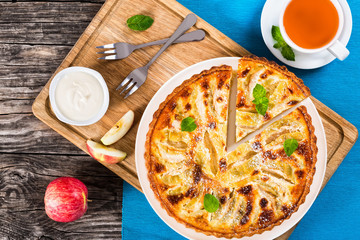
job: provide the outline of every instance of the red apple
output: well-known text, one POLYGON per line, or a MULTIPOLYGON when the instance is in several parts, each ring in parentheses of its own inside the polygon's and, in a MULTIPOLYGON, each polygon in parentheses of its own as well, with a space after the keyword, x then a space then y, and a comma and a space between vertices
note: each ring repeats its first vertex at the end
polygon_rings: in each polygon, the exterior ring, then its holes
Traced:
POLYGON ((87 148, 90 155, 97 160, 101 162, 105 162, 111 164, 117 163, 121 161, 126 158, 126 153, 119 150, 113 148, 107 147, 99 143, 95 142, 91 140, 87 140, 86 145, 87 143, 87 148))
POLYGON ((52 219, 59 222, 71 222, 76 220, 83 216, 87 209, 87 203, 88 191, 85 185, 79 180, 75 178, 69 177, 61 177, 52 181, 47 187, 44 198, 46 214, 52 219))

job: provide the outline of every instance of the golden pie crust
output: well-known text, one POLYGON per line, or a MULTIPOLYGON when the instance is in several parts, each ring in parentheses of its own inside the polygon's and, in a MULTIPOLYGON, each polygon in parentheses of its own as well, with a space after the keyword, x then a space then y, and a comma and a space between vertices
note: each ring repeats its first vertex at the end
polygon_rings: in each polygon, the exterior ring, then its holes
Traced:
MULTIPOLYGON (((253 139, 238 146, 236 150, 230 153, 226 152, 227 113, 230 85, 235 73, 230 66, 223 65, 206 70, 185 81, 170 94, 155 113, 147 134, 145 157, 151 187, 164 210, 179 222, 204 234, 228 238, 249 236, 269 230, 291 216, 305 200, 306 196, 309 192, 315 170, 317 150, 316 139, 310 116, 303 105, 288 115, 273 123, 253 139), (206 193, 214 195, 220 202, 220 208, 212 214, 204 209, 203 200, 206 193), (300 147, 289 157, 284 153, 283 142, 290 138, 296 139, 300 147), (192 132, 181 131, 181 120, 189 116, 194 118, 197 128, 192 132)), ((253 57, 255 64, 267 64, 294 78, 287 70, 272 63, 265 63, 266 60, 253 57)), ((311 94, 305 86, 306 94, 311 94)))

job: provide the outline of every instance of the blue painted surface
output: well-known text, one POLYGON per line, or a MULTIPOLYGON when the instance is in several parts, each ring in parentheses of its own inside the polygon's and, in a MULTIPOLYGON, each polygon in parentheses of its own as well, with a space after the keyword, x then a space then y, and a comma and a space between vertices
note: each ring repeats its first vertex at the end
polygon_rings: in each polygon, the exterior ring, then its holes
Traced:
MULTIPOLYGON (((291 236, 290 240, 305 239, 327 240, 336 239, 360 239, 360 200, 360 159, 359 154, 360 146, 357 142, 329 182, 291 236)), ((343 62, 336 60, 320 69, 308 70, 289 69, 297 74, 311 90, 311 94, 360 129, 360 50, 360 38, 359 19, 360 1, 354 0, 348 0, 353 16, 353 30, 348 47, 351 53, 349 57, 343 62)), ((263 42, 260 29, 260 16, 265 0, 244 0, 240 1, 228 0, 178 0, 182 4, 245 48, 256 55, 265 57, 271 60, 276 60, 263 42)), ((147 202, 144 196, 128 184, 124 182, 123 205, 123 240, 142 239, 184 239, 161 221, 147 202)))

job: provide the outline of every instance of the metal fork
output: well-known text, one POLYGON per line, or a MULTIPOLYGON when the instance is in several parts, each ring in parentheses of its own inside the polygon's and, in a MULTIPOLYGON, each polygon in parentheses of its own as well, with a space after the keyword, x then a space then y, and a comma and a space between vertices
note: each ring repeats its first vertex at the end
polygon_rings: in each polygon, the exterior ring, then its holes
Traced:
MULTIPOLYGON (((97 54, 115 54, 113 55, 109 55, 102 57, 101 57, 97 59, 114 60, 123 59, 129 56, 134 50, 142 48, 149 46, 158 45, 164 44, 170 38, 166 38, 166 39, 159 40, 151 42, 138 45, 135 45, 123 42, 113 43, 115 44, 109 44, 101 46, 97 46, 96 48, 104 49, 109 48, 116 48, 114 49, 101 52, 97 52, 97 54)), ((196 41, 200 41, 204 39, 205 37, 205 31, 201 30, 197 30, 185 34, 180 37, 173 42, 175 43, 179 43, 196 41)))
POLYGON ((147 78, 148 72, 149 67, 172 43, 195 24, 197 20, 196 14, 188 14, 181 24, 167 41, 162 47, 148 63, 144 66, 136 69, 131 72, 123 81, 117 88, 116 91, 123 87, 125 88, 119 93, 121 94, 129 90, 129 91, 124 98, 125 99, 133 93, 144 83, 147 78))

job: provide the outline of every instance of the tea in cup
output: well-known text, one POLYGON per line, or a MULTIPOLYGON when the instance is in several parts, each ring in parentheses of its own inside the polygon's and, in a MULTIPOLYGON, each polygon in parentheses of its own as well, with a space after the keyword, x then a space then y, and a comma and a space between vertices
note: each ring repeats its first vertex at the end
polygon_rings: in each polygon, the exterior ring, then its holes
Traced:
POLYGON ((344 24, 344 17, 342 9, 337 0, 288 0, 284 6, 280 18, 280 23, 279 23, 281 34, 288 45, 299 52, 306 53, 316 53, 326 49, 338 59, 343 60, 349 55, 349 51, 338 39, 342 31, 344 24))

